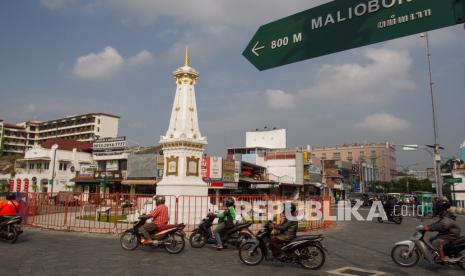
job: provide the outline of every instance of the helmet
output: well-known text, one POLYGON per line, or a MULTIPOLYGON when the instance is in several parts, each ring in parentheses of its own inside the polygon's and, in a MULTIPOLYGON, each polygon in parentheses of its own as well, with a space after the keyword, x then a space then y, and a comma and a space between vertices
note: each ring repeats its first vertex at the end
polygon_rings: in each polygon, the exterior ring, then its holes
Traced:
POLYGON ((234 206, 234 202, 235 203, 233 199, 231 198, 226 198, 224 201, 224 203, 226 207, 230 207, 234 206))
POLYGON ((6 197, 6 200, 15 200, 16 199, 16 195, 13 193, 8 193, 6 197))
POLYGON ((437 208, 437 210, 439 214, 443 213, 443 212, 448 210, 451 206, 448 200, 443 199, 443 200, 438 201, 436 206, 437 208))
POLYGON ((154 197, 154 199, 157 205, 160 204, 164 204, 165 202, 165 197, 161 195, 158 195, 154 197))

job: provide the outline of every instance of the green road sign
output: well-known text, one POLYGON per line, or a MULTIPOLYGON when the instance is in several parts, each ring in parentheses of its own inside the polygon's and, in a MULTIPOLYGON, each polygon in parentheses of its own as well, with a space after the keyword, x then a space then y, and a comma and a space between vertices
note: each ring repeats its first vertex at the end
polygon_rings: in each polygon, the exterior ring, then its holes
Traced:
POLYGON ((447 181, 446 182, 450 184, 455 183, 462 183, 462 178, 449 178, 445 180, 447 181))
POLYGON ((465 0, 337 0, 328 3, 261 26, 255 34, 243 54, 252 64, 260 70, 264 70, 299 61, 345 50, 431 30, 446 27, 465 22, 465 0))

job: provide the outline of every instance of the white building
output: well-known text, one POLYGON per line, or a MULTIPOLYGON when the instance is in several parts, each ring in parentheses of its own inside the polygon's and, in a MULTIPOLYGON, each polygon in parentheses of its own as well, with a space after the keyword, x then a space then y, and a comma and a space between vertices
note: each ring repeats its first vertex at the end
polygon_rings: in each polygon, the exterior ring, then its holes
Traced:
POLYGON ((286 135, 286 129, 260 130, 256 129, 258 130, 251 132, 246 132, 246 148, 252 148, 259 147, 271 149, 283 149, 287 148, 286 135))
POLYGON ((14 125, 5 123, 0 120, 0 137, 6 137, 5 143, 4 154, 24 154, 25 150, 36 145, 40 145, 47 140, 54 138, 60 138, 81 141, 92 141, 101 138, 116 137, 118 132, 119 117, 114 115, 103 113, 88 113, 90 114, 74 115, 43 122, 41 121, 29 121, 14 125))
POLYGON ((60 143, 54 144, 49 148, 37 146, 27 150, 23 159, 17 160, 13 191, 30 192, 34 191, 49 192, 69 191, 73 189, 74 183, 69 181, 76 176, 75 172, 80 170, 82 164, 90 164, 93 162, 91 153, 80 151, 82 146, 74 142, 77 146, 70 148, 71 143, 60 145, 60 143))

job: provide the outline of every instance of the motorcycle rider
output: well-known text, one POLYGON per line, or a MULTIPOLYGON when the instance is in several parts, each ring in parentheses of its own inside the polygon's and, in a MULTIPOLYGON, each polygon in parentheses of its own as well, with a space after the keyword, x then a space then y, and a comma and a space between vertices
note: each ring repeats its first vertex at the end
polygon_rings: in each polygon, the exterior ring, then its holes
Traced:
POLYGON ((225 228, 233 226, 233 221, 235 220, 236 216, 234 204, 234 200, 231 198, 226 198, 224 202, 224 203, 227 208, 224 212, 219 213, 215 216, 218 218, 218 224, 214 230, 213 229, 213 233, 217 242, 217 250, 221 250, 224 248, 222 242, 221 238, 221 234, 220 234, 225 228))
POLYGON ((16 200, 16 197, 14 193, 10 193, 6 195, 6 200, 0 202, 0 223, 5 220, 10 218, 16 216, 19 209, 19 204, 16 200))
POLYGON ((138 217, 142 219, 147 219, 152 218, 152 223, 145 223, 141 228, 141 232, 144 237, 144 239, 140 242, 145 245, 149 245, 153 243, 150 233, 154 233, 159 231, 161 227, 167 226, 169 219, 169 215, 167 206, 165 204, 165 197, 161 195, 154 196, 154 199, 156 204, 156 208, 149 214, 138 217))
POLYGON ((438 232, 438 234, 430 240, 431 244, 437 249, 441 259, 443 262, 447 262, 449 258, 444 254, 443 247, 447 244, 459 238, 461 230, 457 222, 456 221, 456 217, 449 212, 448 211, 451 205, 447 199, 443 199, 437 201, 436 205, 438 214, 440 218, 438 221, 430 225, 422 227, 424 231, 438 232))
POLYGON ((395 210, 396 204, 396 200, 394 196, 389 196, 387 201, 386 202, 384 206, 386 214, 388 218, 388 219, 392 217, 393 213, 395 210))
MULTIPOLYGON (((290 241, 295 238, 297 233, 298 227, 298 221, 292 218, 288 218, 284 214, 282 223, 278 225, 272 223, 272 227, 280 233, 271 238, 270 246, 271 252, 272 250, 273 257, 278 258, 278 259, 282 257, 282 253, 281 248, 283 244, 290 241)), ((297 206, 293 203, 289 203, 291 204, 286 204, 285 208, 290 208, 291 215, 295 218, 297 213, 297 206)))

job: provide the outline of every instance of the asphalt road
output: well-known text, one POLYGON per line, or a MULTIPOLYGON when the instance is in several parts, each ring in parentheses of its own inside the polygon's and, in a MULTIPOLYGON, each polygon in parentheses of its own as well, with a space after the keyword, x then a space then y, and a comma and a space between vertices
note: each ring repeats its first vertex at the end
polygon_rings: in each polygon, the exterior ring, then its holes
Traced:
MULTIPOLYGON (((391 261, 390 252, 394 242, 407 239, 414 231, 414 227, 421 223, 417 218, 406 218, 401 226, 390 223, 364 222, 338 222, 338 227, 325 232, 324 244, 330 250, 325 266, 318 271, 308 271, 296 265, 263 262, 260 266, 250 267, 241 264, 236 250, 229 249, 218 253, 214 248, 193 249, 186 245, 185 251, 178 255, 170 255, 162 249, 141 249, 131 252, 122 251, 116 236, 75 233, 66 233, 32 229, 27 229, 16 244, 12 245, 0 242, 0 275, 157 275, 310 275, 343 275, 345 274, 333 274, 336 270, 349 267, 372 271, 368 273, 355 273, 346 275, 374 275, 381 272, 390 275, 465 275, 465 272, 456 267, 429 265, 421 261, 418 266, 406 269, 399 268, 391 261)), ((465 234, 465 220, 462 216, 459 221, 462 227, 462 234, 465 234)), ((423 223, 431 223, 430 219, 423 223)))

